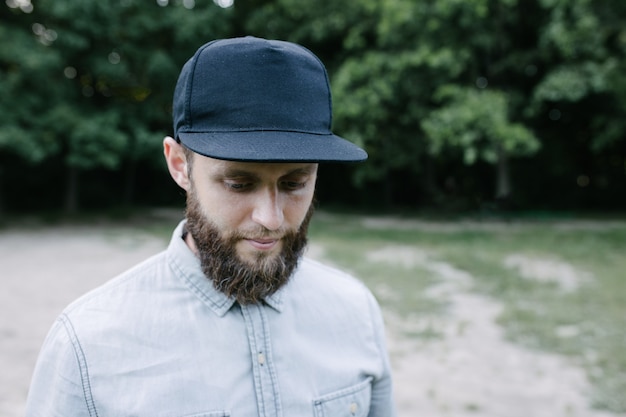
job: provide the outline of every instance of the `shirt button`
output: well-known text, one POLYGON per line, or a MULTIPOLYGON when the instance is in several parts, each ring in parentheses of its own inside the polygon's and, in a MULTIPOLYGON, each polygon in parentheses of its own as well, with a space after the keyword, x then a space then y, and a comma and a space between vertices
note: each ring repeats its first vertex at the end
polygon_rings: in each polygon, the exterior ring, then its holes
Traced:
POLYGON ((265 363, 265 357, 263 353, 259 353, 258 356, 258 362, 262 367, 265 363))
POLYGON ((353 402, 350 406, 350 413, 355 416, 358 409, 358 405, 357 404, 353 402))

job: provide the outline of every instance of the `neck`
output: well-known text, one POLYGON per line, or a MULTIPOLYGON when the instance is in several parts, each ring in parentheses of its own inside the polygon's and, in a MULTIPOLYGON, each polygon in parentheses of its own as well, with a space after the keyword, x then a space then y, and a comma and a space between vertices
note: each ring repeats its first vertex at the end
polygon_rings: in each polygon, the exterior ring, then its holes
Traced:
POLYGON ((198 256, 198 249, 194 239, 193 238, 191 234, 186 230, 184 230, 183 235, 183 239, 191 251, 197 256, 198 256))

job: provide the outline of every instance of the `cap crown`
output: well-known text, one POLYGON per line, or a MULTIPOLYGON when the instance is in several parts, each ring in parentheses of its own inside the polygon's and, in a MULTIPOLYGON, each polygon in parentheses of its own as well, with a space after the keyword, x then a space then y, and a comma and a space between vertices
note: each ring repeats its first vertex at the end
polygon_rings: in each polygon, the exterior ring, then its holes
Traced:
POLYGON ((249 37, 243 39, 230 39, 211 42, 198 50, 194 56, 185 64, 176 88, 174 108, 176 133, 185 132, 281 131, 305 132, 317 134, 331 134, 332 115, 330 89, 325 69, 319 60, 305 48, 288 42, 263 40, 249 37))

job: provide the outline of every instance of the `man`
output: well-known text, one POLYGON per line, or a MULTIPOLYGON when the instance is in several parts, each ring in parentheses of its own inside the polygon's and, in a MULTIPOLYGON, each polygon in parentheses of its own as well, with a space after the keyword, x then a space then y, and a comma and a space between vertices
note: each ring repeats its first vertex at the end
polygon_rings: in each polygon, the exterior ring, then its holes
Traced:
POLYGON ((379 307, 370 292, 358 280, 303 257, 319 162, 361 162, 367 156, 363 150, 331 133, 331 99, 326 72, 320 61, 308 50, 291 43, 248 37, 210 42, 199 49, 182 70, 174 95, 174 137, 164 139, 164 155, 173 180, 187 192, 186 220, 177 227, 167 249, 71 304, 54 324, 42 348, 29 394, 26 416, 234 416, 318 416, 394 416, 390 370, 379 307))

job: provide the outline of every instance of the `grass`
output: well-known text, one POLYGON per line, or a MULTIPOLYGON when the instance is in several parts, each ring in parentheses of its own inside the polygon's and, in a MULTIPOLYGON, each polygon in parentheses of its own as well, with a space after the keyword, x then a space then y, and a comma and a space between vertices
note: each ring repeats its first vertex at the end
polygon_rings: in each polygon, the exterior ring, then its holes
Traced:
MULTIPOLYGON (((561 220, 552 219, 497 222, 447 222, 431 223, 413 219, 377 223, 377 227, 367 227, 366 217, 320 213, 311 226, 311 241, 325 248, 325 258, 357 275, 375 292, 384 308, 404 317, 443 313, 445 306, 424 294, 427 288, 437 282, 437 276, 416 262, 412 265, 374 262, 366 254, 386 247, 409 248, 468 273, 473 277, 473 291, 487 295, 505 305, 499 321, 511 341, 530 348, 566 355, 585 369, 593 385, 593 406, 615 412, 626 412, 626 260, 626 222, 561 220), (524 263, 539 259, 544 265, 561 268, 555 272, 583 277, 576 287, 567 289, 550 280, 525 279, 519 269, 507 267, 505 262, 514 255, 524 263)), ((412 337, 433 337, 427 330, 412 337)))

